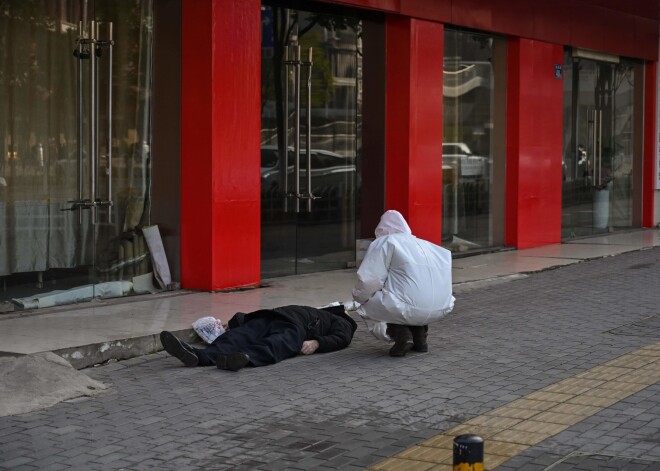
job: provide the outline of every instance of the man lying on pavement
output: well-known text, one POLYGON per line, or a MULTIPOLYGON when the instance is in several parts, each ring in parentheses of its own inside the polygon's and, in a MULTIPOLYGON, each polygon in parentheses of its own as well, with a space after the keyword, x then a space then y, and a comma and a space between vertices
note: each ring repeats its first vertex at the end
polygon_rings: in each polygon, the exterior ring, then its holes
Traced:
POLYGON ((296 305, 273 308, 248 313, 236 313, 228 323, 228 330, 205 348, 194 347, 179 339, 170 332, 162 331, 159 338, 166 352, 182 361, 187 366, 215 366, 220 369, 237 371, 246 366, 265 366, 302 354, 306 355, 336 351, 345 348, 350 344, 357 326, 354 320, 347 315, 342 305, 320 308, 296 305))

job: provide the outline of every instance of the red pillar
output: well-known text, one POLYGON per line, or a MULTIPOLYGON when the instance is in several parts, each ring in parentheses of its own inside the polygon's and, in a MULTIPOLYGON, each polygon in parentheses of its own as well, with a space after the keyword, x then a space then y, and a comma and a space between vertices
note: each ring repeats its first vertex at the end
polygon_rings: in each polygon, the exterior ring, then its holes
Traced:
POLYGON ((397 209, 406 218, 414 234, 419 237, 439 244, 441 240, 442 190, 442 134, 443 60, 444 29, 442 24, 409 18, 391 16, 387 18, 386 29, 386 193, 385 201, 386 209, 397 209))
POLYGON ((511 38, 508 47, 507 94, 507 147, 506 184, 506 225, 505 244, 522 249, 561 242, 563 96, 563 80, 555 77, 555 65, 563 65, 563 46, 531 40, 511 38))
POLYGON ((261 24, 259 0, 196 0, 182 2, 182 27, 181 186, 181 281, 184 288, 206 290, 255 285, 259 284, 260 268, 260 84, 261 24))
POLYGON ((655 163, 656 155, 656 118, 657 120, 656 112, 657 62, 647 62, 645 65, 644 96, 644 135, 642 199, 642 227, 654 227, 654 199, 655 195, 656 167, 655 163))

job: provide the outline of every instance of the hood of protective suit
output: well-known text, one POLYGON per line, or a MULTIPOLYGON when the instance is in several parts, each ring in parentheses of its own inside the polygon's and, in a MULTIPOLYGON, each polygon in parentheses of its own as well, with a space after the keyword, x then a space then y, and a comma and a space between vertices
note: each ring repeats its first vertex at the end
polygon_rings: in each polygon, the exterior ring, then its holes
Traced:
POLYGON ((379 223, 375 230, 375 235, 377 238, 382 236, 399 233, 403 233, 412 234, 411 229, 401 214, 395 210, 388 210, 382 215, 379 223))

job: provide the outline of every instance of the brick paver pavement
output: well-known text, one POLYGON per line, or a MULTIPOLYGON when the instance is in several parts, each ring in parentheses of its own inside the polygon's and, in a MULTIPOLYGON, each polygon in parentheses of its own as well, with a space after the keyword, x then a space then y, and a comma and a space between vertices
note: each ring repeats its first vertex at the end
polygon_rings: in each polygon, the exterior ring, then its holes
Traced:
MULTIPOLYGON (((98 396, 70 401, 39 412, 0 418, 0 469, 31 470, 79 469, 84 470, 132 469, 190 470, 365 469, 463 423, 660 340, 660 247, 533 274, 527 278, 477 289, 456 288, 456 310, 430 330, 430 352, 396 359, 387 356, 387 345, 375 341, 361 324, 350 348, 331 354, 295 358, 273 366, 232 373, 210 368, 182 368, 175 359, 161 353, 86 370, 87 374, 110 385, 109 391, 98 396)), ((501 464, 497 470, 576 470, 603 469, 660 470, 660 385, 655 383, 591 414, 501 464)), ((416 469, 434 469, 432 464, 416 469)))

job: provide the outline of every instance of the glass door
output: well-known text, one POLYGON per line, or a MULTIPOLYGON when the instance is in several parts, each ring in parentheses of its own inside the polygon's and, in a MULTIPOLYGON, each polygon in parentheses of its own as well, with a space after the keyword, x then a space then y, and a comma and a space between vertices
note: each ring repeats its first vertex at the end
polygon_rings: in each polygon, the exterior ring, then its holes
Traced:
POLYGON ((360 49, 360 22, 355 18, 337 16, 264 5, 262 9, 262 114, 261 151, 262 219, 261 231, 262 249, 261 254, 262 278, 325 271, 353 266, 355 262, 355 229, 357 170, 356 162, 359 135, 360 83, 361 60, 360 49))
POLYGON ((0 22, 0 143, 3 153, 0 163, 0 312, 46 307, 102 297, 123 296, 134 292, 134 276, 148 271, 148 258, 139 227, 147 221, 149 160, 149 95, 151 43, 151 2, 74 0, 47 2, 32 0, 7 0, 0 22))
POLYGON ((473 32, 454 30, 447 28, 444 35, 443 109, 442 177, 443 181, 442 246, 453 252, 477 251, 494 247, 501 241, 493 229, 498 222, 499 211, 495 209, 500 204, 497 198, 499 179, 494 177, 500 164, 494 142, 499 117, 496 107, 496 95, 499 90, 498 64, 501 56, 498 38, 473 32))
POLYGON ((564 239, 593 235, 633 227, 633 131, 634 101, 634 68, 631 62, 616 57, 606 62, 583 57, 567 52, 565 80, 563 186, 563 215, 562 235, 564 239))

